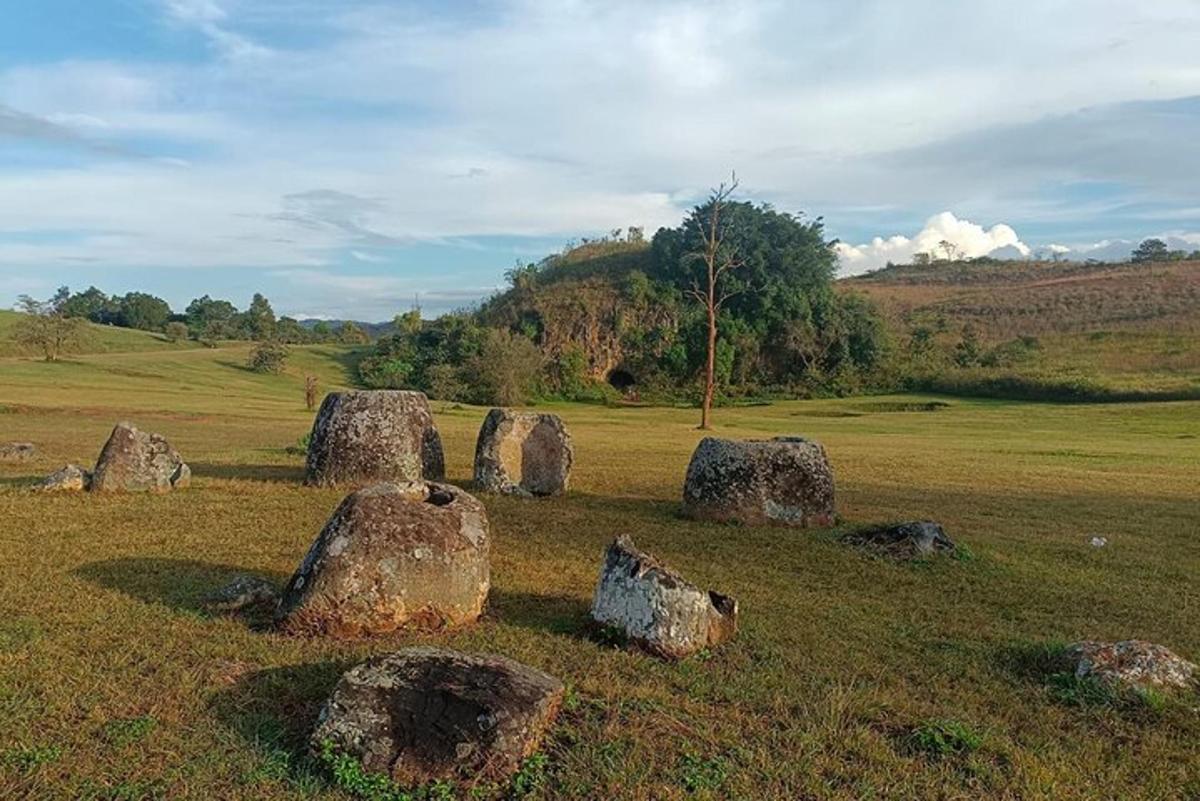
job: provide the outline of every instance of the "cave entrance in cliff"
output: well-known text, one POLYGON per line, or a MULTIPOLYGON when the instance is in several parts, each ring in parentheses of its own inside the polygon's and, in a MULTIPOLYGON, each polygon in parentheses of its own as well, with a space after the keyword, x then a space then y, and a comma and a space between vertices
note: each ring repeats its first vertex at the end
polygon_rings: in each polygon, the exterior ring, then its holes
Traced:
POLYGON ((606 379, 609 384, 617 390, 623 393, 627 392, 636 385, 636 379, 629 371, 618 368, 609 372, 606 379))

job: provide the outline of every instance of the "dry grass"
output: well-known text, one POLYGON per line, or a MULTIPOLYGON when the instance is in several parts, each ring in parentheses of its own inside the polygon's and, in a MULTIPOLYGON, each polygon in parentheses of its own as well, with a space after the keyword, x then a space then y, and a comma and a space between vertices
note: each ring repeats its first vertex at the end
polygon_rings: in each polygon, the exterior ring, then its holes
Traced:
MULTIPOLYGON (((198 599, 238 571, 285 579, 343 493, 299 487, 301 459, 284 451, 309 429, 301 373, 315 370, 328 390, 346 378, 344 353, 334 348, 299 349, 284 377, 248 374, 241 349, 88 356, 62 366, 0 359, 0 440, 32 439, 42 451, 34 462, 0 467, 0 798, 280 799, 344 797, 303 757, 303 737, 340 670, 372 653, 422 641, 507 654, 563 677, 570 687, 568 705, 547 746, 550 782, 533 797, 550 799, 1193 798, 1200 793, 1200 714, 1180 706, 1142 714, 1058 704, 1021 661, 1029 642, 1140 636, 1200 658, 1197 476, 1200 472, 1200 403, 1072 407, 979 401, 922 406, 909 398, 792 403, 717 411, 723 436, 805 433, 825 442, 838 473, 840 510, 848 526, 900 518, 937 518, 975 557, 905 566, 840 546, 836 534, 697 524, 676 517, 683 470, 699 436, 692 411, 556 406, 573 430, 578 451, 573 493, 565 498, 533 501, 485 497, 495 536, 494 588, 486 621, 464 632, 353 643, 288 638, 263 630, 254 619, 208 617, 198 599), (621 531, 703 583, 739 597, 746 623, 736 642, 707 657, 672 666, 597 644, 581 635, 602 549, 621 531), (193 488, 165 496, 42 496, 27 492, 29 482, 68 461, 92 462, 114 421, 125 417, 171 438, 195 469, 193 488), (982 735, 979 747, 941 758, 912 748, 913 733, 954 726, 982 735), (1087 545, 1093 534, 1110 539, 1103 550, 1087 545)), ((452 481, 466 482, 482 409, 435 407, 452 481)))

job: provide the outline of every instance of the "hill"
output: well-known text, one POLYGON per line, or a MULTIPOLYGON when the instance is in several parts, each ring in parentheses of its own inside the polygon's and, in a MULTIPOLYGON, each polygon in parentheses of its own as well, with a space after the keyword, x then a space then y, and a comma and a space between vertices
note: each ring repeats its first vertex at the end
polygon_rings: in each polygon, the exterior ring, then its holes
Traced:
POLYGON ((1200 397, 1200 261, 1137 264, 1015 263, 900 266, 837 282, 841 291, 863 295, 879 308, 899 349, 912 348, 914 340, 928 336, 932 345, 952 363, 966 339, 977 338, 979 353, 994 356, 957 371, 944 362, 925 386, 932 389, 1034 396, 1038 385, 1055 385, 1068 396, 1072 385, 1093 399, 1200 397))
MULTIPOLYGON (((195 342, 184 342, 172 343, 161 333, 144 331, 107 325, 100 325, 88 322, 77 354, 196 349, 201 346, 195 342)), ((23 315, 13 311, 0 311, 0 357, 38 355, 32 350, 22 347, 13 341, 14 328, 23 315)))
POLYGON ((838 282, 842 288, 860 291, 876 302, 891 321, 900 323, 940 316, 955 325, 972 324, 983 338, 996 340, 1025 335, 1094 333, 1098 331, 1189 332, 1200 330, 1200 261, 1134 264, 1023 263, 899 266, 838 282))

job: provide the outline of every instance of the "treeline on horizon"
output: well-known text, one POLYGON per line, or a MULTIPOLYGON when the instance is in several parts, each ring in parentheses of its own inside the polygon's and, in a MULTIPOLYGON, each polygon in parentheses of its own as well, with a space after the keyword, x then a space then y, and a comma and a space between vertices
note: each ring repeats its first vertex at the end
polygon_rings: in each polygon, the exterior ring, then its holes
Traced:
POLYGON ((86 290, 72 294, 67 287, 60 288, 57 296, 49 302, 62 317, 88 320, 93 323, 163 333, 173 340, 192 339, 206 344, 224 340, 270 341, 286 344, 338 343, 347 344, 366 344, 371 339, 361 327, 349 321, 333 326, 323 320, 307 327, 292 317, 276 315, 268 299, 260 293, 255 293, 246 311, 241 311, 230 301, 203 296, 192 300, 182 313, 174 313, 166 300, 147 293, 137 292, 110 296, 92 285, 86 290))
MULTIPOLYGON (((416 307, 395 317, 388 330, 358 361, 360 383, 371 388, 418 389, 438 400, 511 405, 540 400, 696 402, 707 355, 708 318, 698 290, 703 271, 697 261, 709 208, 701 205, 676 228, 662 228, 649 239, 636 227, 573 245, 536 263, 519 264, 505 274, 510 286, 477 306, 425 321, 416 307)), ((861 293, 834 290, 837 257, 821 220, 780 212, 765 204, 734 202, 725 207, 725 245, 737 266, 722 277, 714 359, 718 402, 777 397, 808 397, 910 389, 1070 400, 1107 399, 1112 394, 1086 379, 1056 377, 1055 382, 998 373, 1038 362, 1041 343, 1032 335, 984 344, 971 324, 950 330, 942 319, 887 323, 874 303, 861 293)), ((255 294, 246 310, 204 294, 176 314, 165 300, 140 291, 110 296, 93 286, 76 294, 63 287, 48 301, 21 300, 31 318, 24 344, 44 350, 48 361, 69 350, 81 321, 163 333, 171 341, 190 339, 211 347, 225 339, 257 342, 248 363, 252 369, 278 373, 288 360, 287 345, 318 343, 369 345, 371 336, 354 322, 302 324, 294 318, 276 315, 265 295, 255 294)), ((1160 240, 1149 239, 1130 254, 1134 263, 1174 261, 1200 256, 1171 250, 1160 240)), ((943 256, 914 260, 914 264, 1003 264, 991 258, 965 259, 948 250, 943 256)))

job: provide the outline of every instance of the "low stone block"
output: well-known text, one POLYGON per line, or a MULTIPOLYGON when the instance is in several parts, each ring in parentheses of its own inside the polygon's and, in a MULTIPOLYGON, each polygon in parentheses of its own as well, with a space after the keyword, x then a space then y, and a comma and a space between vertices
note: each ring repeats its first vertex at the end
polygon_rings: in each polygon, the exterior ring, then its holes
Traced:
POLYGON ((797 437, 779 437, 768 440, 734 440, 706 437, 699 443, 688 466, 683 495, 683 512, 694 519, 738 522, 754 525, 772 524, 804 527, 833 525, 835 521, 833 472, 823 446, 814 441, 797 437))
POLYGON ((546 673, 502 656, 464 654, 441 648, 416 647, 373 658, 344 674, 325 705, 311 738, 313 751, 320 753, 327 747, 359 759, 367 772, 386 774, 401 786, 416 786, 439 780, 451 780, 470 786, 478 783, 503 781, 518 770, 522 761, 535 753, 560 709, 564 690, 562 683, 546 673))

